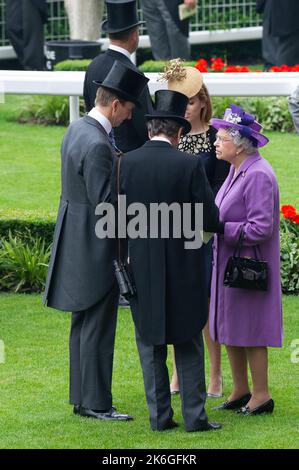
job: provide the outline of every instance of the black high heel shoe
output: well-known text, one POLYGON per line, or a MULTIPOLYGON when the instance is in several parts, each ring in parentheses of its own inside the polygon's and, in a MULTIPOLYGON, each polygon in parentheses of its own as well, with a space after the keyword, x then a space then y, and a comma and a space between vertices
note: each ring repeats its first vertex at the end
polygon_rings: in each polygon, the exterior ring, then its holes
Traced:
POLYGON ((231 401, 226 401, 220 405, 216 407, 212 408, 215 410, 234 410, 239 409, 247 404, 251 398, 251 394, 249 393, 243 396, 238 399, 231 401))
POLYGON ((240 410, 240 414, 244 415, 242 416, 256 415, 264 413, 272 413, 274 409, 274 403, 273 399, 271 399, 261 405, 251 410, 248 406, 242 407, 240 410))

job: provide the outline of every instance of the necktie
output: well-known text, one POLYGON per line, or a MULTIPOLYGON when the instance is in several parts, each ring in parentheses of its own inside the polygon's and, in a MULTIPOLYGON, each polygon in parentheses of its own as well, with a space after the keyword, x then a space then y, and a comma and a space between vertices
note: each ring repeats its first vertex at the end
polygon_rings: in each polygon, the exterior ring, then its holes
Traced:
POLYGON ((118 149, 118 147, 116 145, 114 131, 113 127, 108 135, 109 140, 111 144, 115 151, 116 155, 118 155, 122 153, 120 149, 118 149))

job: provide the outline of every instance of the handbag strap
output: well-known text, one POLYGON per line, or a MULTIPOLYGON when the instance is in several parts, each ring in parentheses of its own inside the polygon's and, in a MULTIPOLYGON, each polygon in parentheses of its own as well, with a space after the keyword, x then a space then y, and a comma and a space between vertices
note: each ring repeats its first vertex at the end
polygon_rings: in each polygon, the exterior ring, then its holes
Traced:
POLYGON ((242 247, 244 236, 244 226, 242 225, 239 237, 238 242, 234 251, 233 257, 240 257, 240 252, 242 247))
MULTIPOLYGON (((244 225, 242 225, 238 241, 237 245, 234 251, 234 257, 240 257, 241 247, 242 249, 244 239, 245 239, 244 225)), ((257 245, 254 245, 255 257, 258 261, 259 259, 258 251, 257 249, 257 245)))

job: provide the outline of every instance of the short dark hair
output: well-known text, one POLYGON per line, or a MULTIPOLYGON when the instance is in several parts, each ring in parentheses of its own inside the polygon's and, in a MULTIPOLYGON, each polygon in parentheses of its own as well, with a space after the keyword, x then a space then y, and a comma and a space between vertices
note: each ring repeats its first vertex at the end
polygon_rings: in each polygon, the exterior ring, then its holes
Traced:
POLYGON ((119 97, 116 93, 105 88, 100 86, 98 89, 96 94, 95 105, 99 105, 103 107, 107 107, 108 106, 116 99, 120 101, 122 104, 126 103, 124 99, 119 97))
POLYGON ((177 135, 180 128, 184 126, 175 121, 170 119, 150 119, 147 123, 148 130, 152 137, 160 134, 164 134, 169 137, 172 137, 177 135))
POLYGON ((110 40, 115 40, 127 42, 130 37, 131 33, 137 29, 136 25, 135 27, 131 28, 127 30, 116 33, 109 33, 108 36, 110 40))

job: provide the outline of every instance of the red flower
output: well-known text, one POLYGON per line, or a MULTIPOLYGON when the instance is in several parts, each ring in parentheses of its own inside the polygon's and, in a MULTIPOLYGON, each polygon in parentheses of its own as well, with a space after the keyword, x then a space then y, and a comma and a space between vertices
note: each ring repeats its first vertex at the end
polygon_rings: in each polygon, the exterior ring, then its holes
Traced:
POLYGON ((215 71, 222 71, 225 66, 226 65, 222 59, 223 58, 212 58, 211 61, 211 69, 215 71))
POLYGON ((208 64, 206 60, 204 59, 200 59, 196 62, 195 67, 196 68, 201 72, 204 73, 208 72, 208 70, 207 68, 208 64))
POLYGON ((297 215, 291 216, 289 217, 289 221, 290 220, 296 224, 299 225, 299 214, 295 214, 297 215))
POLYGON ((280 72, 281 71, 280 68, 281 67, 275 66, 272 67, 268 70, 271 72, 280 72))
POLYGON ((289 66, 285 64, 284 64, 279 67, 280 66, 274 66, 269 69, 270 72, 299 72, 299 64, 297 64, 294 66, 289 66))
POLYGON ((244 66, 240 67, 241 66, 228 66, 224 71, 224 72, 229 73, 245 73, 250 72, 249 68, 244 66))
POLYGON ((235 69, 238 69, 234 66, 229 66, 223 71, 226 73, 234 73, 238 71, 235 69))
POLYGON ((288 212, 294 215, 296 215, 296 210, 294 206, 290 205, 283 205, 281 208, 281 212, 284 214, 288 212))
POLYGON ((292 222, 299 224, 299 214, 297 214, 295 207, 291 205, 284 205, 281 207, 281 211, 283 215, 284 219, 290 220, 292 222))

